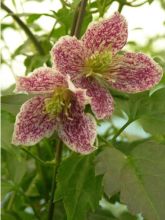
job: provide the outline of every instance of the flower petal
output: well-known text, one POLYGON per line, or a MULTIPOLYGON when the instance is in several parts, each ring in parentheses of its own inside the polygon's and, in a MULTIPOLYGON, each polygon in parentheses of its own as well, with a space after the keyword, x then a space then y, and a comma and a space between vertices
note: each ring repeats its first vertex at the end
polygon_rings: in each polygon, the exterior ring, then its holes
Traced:
POLYGON ((57 73, 51 68, 46 67, 42 67, 37 69, 30 75, 25 77, 18 77, 16 83, 16 87, 15 92, 22 92, 31 93, 35 94, 48 93, 53 91, 55 87, 60 86, 66 83, 64 76, 57 73))
POLYGON ((80 87, 84 89, 87 89, 87 94, 91 99, 91 106, 92 110, 95 114, 97 118, 98 119, 102 119, 107 118, 111 116, 114 108, 113 105, 113 99, 109 92, 95 80, 90 78, 81 78, 77 83, 79 86, 80 87))
POLYGON ((121 59, 118 63, 114 64, 112 62, 113 68, 114 66, 113 70, 116 76, 116 82, 110 82, 112 87, 121 91, 131 93, 141 92, 147 90, 151 88, 159 82, 162 76, 163 72, 161 67, 153 60, 147 56, 141 53, 126 53, 119 59, 121 59))
POLYGON ((66 115, 63 115, 59 124, 59 130, 58 128, 59 136, 68 147, 72 150, 79 153, 84 154, 88 154, 92 152, 96 149, 93 145, 96 137, 96 124, 95 120, 91 114, 85 114, 77 101, 76 102, 74 98, 74 101, 72 101, 71 109, 69 117, 66 117, 66 115))
POLYGON ((63 74, 69 74, 73 76, 77 75, 77 74, 82 68, 84 61, 85 58, 84 49, 81 42, 74 37, 66 36, 64 37, 63 37, 56 43, 52 49, 51 53, 52 57, 52 60, 55 68, 63 74))
POLYGON ((23 104, 20 111, 17 116, 16 119, 13 136, 12 141, 13 145, 27 145, 25 146, 33 145, 40 141, 43 137, 50 137, 53 133, 56 127, 56 120, 51 118, 45 113, 44 112, 44 101, 45 97, 41 96, 37 96, 32 98, 23 104))
POLYGON ((68 85, 69 90, 72 91, 74 96, 77 100, 80 106, 84 109, 85 105, 89 104, 91 103, 91 99, 88 95, 87 97, 87 90, 85 89, 83 89, 75 87, 75 86, 71 80, 69 75, 67 75, 67 79, 68 85))
POLYGON ((92 52, 92 53, 96 51, 101 51, 105 49, 109 46, 112 50, 114 54, 115 53, 123 48, 127 41, 128 31, 127 27, 127 23, 125 19, 122 15, 117 12, 109 19, 104 19, 100 21, 98 21, 91 25, 89 27, 82 38, 84 44, 86 48, 92 52))

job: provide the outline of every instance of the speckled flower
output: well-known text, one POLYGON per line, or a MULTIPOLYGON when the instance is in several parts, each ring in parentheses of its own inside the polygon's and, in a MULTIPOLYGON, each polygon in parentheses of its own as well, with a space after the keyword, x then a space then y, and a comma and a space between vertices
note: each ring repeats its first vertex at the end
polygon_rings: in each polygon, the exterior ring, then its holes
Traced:
POLYGON ((15 92, 23 92, 37 95, 35 96, 23 104, 20 111, 17 115, 14 130, 12 141, 13 145, 33 145, 40 141, 44 137, 50 137, 56 129, 59 136, 66 145, 71 149, 82 154, 87 154, 95 150, 94 143, 96 136, 96 124, 92 114, 84 114, 84 108, 86 104, 90 103, 90 98, 86 94, 86 90, 75 87, 71 81, 68 75, 64 76, 50 68, 38 68, 29 77, 18 77, 16 84, 16 88, 15 92))
POLYGON ((107 86, 123 92, 132 93, 140 92, 149 89, 159 82, 162 76, 162 69, 156 62, 147 56, 141 53, 135 53, 127 52, 119 53, 119 52, 127 42, 128 29, 127 31, 127 23, 124 17, 118 13, 116 13, 110 18, 99 21, 90 25, 81 40, 79 40, 75 37, 66 36, 62 38, 56 43, 52 49, 52 58, 55 68, 63 74, 70 74, 71 78, 78 87, 87 89, 87 95, 91 97, 91 107, 97 118, 102 119, 111 116, 113 109, 113 98, 107 90, 107 86))

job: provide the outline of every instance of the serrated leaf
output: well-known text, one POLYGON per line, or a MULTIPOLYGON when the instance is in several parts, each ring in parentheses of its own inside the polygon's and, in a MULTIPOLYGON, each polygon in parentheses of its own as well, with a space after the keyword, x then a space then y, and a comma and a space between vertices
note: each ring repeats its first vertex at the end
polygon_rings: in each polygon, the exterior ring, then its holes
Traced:
POLYGON ((94 154, 86 156, 82 156, 74 154, 64 161, 61 166, 59 170, 58 177, 58 183, 57 192, 55 198, 55 200, 63 199, 64 205, 67 215, 67 220, 77 220, 77 216, 79 220, 84 220, 86 217, 88 211, 90 210, 94 211, 97 206, 100 199, 101 189, 101 177, 96 177, 95 174, 93 161, 94 159, 94 154))
POLYGON ((146 131, 150 133, 155 135, 160 134, 165 134, 165 104, 164 100, 165 94, 165 88, 163 87, 162 87, 150 95, 148 91, 146 92, 130 95, 129 99, 127 100, 116 99, 116 107, 118 112, 124 111, 127 115, 130 120, 139 120, 140 123, 144 129, 146 131))
POLYGON ((109 197, 110 197, 116 193, 120 190, 120 174, 125 162, 125 155, 121 152, 117 150, 114 148, 108 149, 107 147, 107 149, 97 156, 96 165, 96 175, 100 175, 104 173, 103 181, 104 189, 104 190, 109 197), (117 167, 116 165, 117 163, 117 167))
POLYGON ((153 135, 165 135, 165 114, 163 114, 165 113, 154 116, 146 116, 141 119, 140 120, 141 125, 142 123, 143 128, 146 132, 151 133, 153 135))
POLYGON ((165 88, 161 88, 152 94, 149 99, 147 112, 146 113, 140 120, 140 122, 142 125, 145 131, 146 131, 154 135, 163 134, 165 134, 165 104, 164 100, 165 94, 165 88))
POLYGON ((109 196, 113 195, 114 190, 112 190, 116 184, 116 189, 118 188, 120 192, 120 196, 121 202, 127 205, 129 210, 134 214, 141 213, 146 219, 151 220, 164 220, 165 212, 165 194, 165 146, 156 143, 150 142, 146 142, 136 146, 132 151, 129 156, 126 155, 116 149, 110 148, 106 149, 98 155, 96 162, 96 174, 104 174, 104 187, 105 193, 109 196), (117 170, 117 174, 113 173, 117 170))

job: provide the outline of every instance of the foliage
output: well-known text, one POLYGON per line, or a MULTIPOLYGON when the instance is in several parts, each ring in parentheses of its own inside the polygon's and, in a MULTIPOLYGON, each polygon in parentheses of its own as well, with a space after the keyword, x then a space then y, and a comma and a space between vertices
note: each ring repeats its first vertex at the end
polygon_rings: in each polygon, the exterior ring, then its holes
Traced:
MULTIPOLYGON (((97 139, 98 151, 87 156, 81 156, 71 152, 64 146, 62 157, 62 161, 58 171, 57 180, 57 187, 54 200, 55 206, 54 219, 65 220, 140 220, 142 215, 147 220, 165 220, 165 214, 165 104, 164 100, 165 94, 165 78, 163 78, 159 85, 151 91, 132 95, 124 94, 111 90, 113 96, 115 101, 115 112, 111 120, 106 120, 106 127, 104 122, 98 122, 104 131, 100 132, 97 139), (146 131, 147 137, 139 136, 134 140, 134 135, 126 130, 117 139, 112 142, 112 138, 117 134, 118 129, 113 122, 117 119, 121 119, 126 120, 131 123, 137 122, 141 130, 146 131), (122 204, 125 204, 124 209, 122 204)), ((16 114, 17 114, 22 103, 29 99, 29 95, 14 95, 13 86, 7 90, 2 92, 2 110, 1 114, 2 124, 2 220, 46 220, 48 215, 48 207, 52 182, 53 168, 55 164, 54 157, 54 152, 57 145, 57 137, 55 133, 50 139, 45 139, 35 146, 27 148, 17 148, 11 144, 11 138, 16 114)), ((61 36, 70 34, 75 13, 80 2, 79 0, 75 0, 71 1, 61 0, 61 7, 57 10, 54 9, 48 13, 25 13, 25 12, 15 13, 30 29, 39 44, 40 51, 26 33, 21 44, 11 54, 5 40, 5 31, 9 29, 17 32, 24 33, 24 29, 11 19, 11 13, 6 13, 2 25, 2 39, 3 49, 8 50, 9 59, 2 52, 2 65, 6 65, 13 70, 10 60, 16 60, 21 54, 24 60, 25 74, 27 74, 43 64, 50 66, 50 57, 49 52, 52 44, 58 40, 61 36), (51 30, 47 31, 43 30, 39 20, 43 17, 49 20, 53 18, 53 25, 51 30)), ((114 2, 118 2, 119 10, 123 10, 125 6, 129 6, 131 10, 144 4, 152 4, 155 0, 142 1, 136 0, 132 1, 120 0, 93 0, 88 3, 81 30, 81 36, 85 32, 86 28, 91 21, 99 17, 103 17, 114 2)), ((154 46, 155 42, 159 40, 164 40, 164 36, 159 35, 146 40, 145 45, 140 45, 134 42, 129 42, 129 47, 133 51, 141 51, 147 53, 158 61, 165 71, 165 54, 163 49, 157 50, 154 46)), ((12 0, 16 12, 18 7, 18 1, 12 0)), ((164 1, 160 0, 160 5, 165 8, 164 1)), ((40 5, 44 1, 34 0, 40 5)), ((24 0, 23 3, 27 3, 29 0, 24 0)))

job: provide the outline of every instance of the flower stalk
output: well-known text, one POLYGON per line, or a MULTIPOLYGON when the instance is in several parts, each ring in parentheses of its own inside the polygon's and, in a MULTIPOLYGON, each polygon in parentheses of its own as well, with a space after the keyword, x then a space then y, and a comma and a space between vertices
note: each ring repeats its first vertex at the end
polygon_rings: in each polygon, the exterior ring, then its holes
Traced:
POLYGON ((62 153, 62 142, 63 141, 59 140, 56 147, 56 152, 55 156, 56 164, 54 167, 54 173, 53 177, 52 186, 50 200, 49 207, 48 216, 48 220, 52 220, 53 218, 55 205, 54 202, 54 198, 56 187, 56 178, 58 170, 59 165, 60 165, 62 153))
POLYGON ((128 120, 118 131, 114 136, 112 140, 112 143, 114 143, 119 135, 134 121, 132 120, 128 120))
POLYGON ((82 0, 80 4, 80 7, 78 15, 76 24, 74 34, 78 39, 80 34, 80 33, 83 20, 85 13, 85 11, 87 3, 88 0, 82 0))
MULTIPOLYGON (((59 141, 56 147, 56 154, 55 158, 56 164, 54 168, 54 173, 52 185, 50 201, 48 216, 48 220, 52 220, 53 218, 55 206, 54 201, 55 192, 56 188, 56 178, 58 170, 59 165, 60 165, 62 153, 62 141, 59 140, 59 141)), ((87 4, 87 0, 82 0, 78 6, 75 12, 74 18, 73 20, 73 24, 71 30, 71 35, 75 35, 77 37, 79 36, 83 19, 85 13, 85 9, 87 4)))

